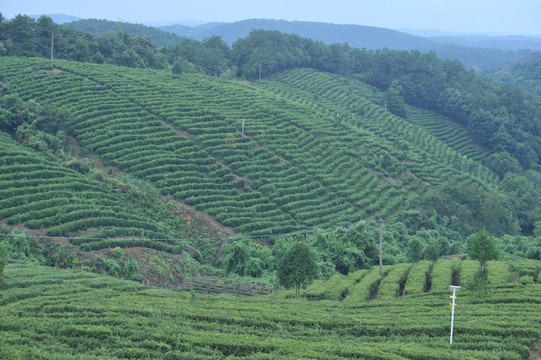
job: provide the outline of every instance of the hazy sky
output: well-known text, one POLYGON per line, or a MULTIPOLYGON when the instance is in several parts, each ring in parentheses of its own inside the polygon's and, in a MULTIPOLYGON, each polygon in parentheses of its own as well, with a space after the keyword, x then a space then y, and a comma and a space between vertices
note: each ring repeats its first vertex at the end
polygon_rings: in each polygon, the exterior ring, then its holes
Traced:
POLYGON ((176 20, 191 20, 231 22, 253 18, 259 18, 327 22, 339 24, 357 24, 390 28, 431 29, 456 32, 541 35, 541 0, 265 0, 152 0, 148 1, 134 0, 93 0, 89 1, 69 0, 0 0, 0 12, 8 19, 18 14, 34 15, 59 13, 86 18, 97 18, 142 23, 170 22, 176 20))

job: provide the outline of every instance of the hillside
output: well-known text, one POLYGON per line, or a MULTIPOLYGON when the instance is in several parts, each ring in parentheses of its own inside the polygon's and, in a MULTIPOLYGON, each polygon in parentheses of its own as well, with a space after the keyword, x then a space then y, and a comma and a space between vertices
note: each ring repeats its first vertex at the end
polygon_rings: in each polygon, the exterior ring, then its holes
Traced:
POLYGON ((105 34, 114 33, 121 30, 133 37, 140 36, 149 36, 157 47, 172 47, 180 43, 185 40, 185 38, 153 27, 140 24, 136 24, 121 22, 117 22, 101 19, 82 19, 65 24, 67 27, 95 34, 100 36, 105 34))
POLYGON ((435 51, 439 57, 449 59, 458 59, 468 68, 479 70, 487 69, 494 66, 511 63, 528 54, 528 50, 517 51, 526 48, 520 46, 516 49, 511 50, 494 48, 488 43, 483 46, 470 46, 460 43, 436 41, 429 38, 411 35, 404 32, 382 28, 358 25, 334 24, 314 22, 261 19, 250 19, 226 24, 216 24, 212 26, 203 26, 195 27, 190 30, 184 28, 162 27, 163 30, 200 40, 214 36, 219 36, 230 45, 240 39, 247 37, 253 29, 271 30, 291 34, 295 34, 328 44, 338 44, 347 43, 354 48, 363 49, 381 49, 386 48, 400 50, 418 50, 424 52, 435 51))
POLYGON ((382 102, 383 93, 357 80, 310 70, 298 69, 257 84, 250 84, 190 74, 177 78, 164 71, 132 69, 58 61, 58 72, 46 72, 47 61, 39 59, 2 58, 4 80, 12 91, 25 99, 56 106, 69 112, 70 116, 66 129, 74 138, 82 154, 98 157, 105 165, 151 183, 163 195, 172 197, 214 217, 223 225, 235 228, 238 233, 257 235, 281 234, 318 227, 324 229, 377 217, 397 220, 404 211, 419 210, 428 218, 434 209, 439 215, 459 218, 464 232, 485 225, 497 234, 509 233, 517 221, 502 214, 509 210, 518 217, 502 195, 498 177, 483 164, 490 160, 490 152, 476 145, 465 128, 431 112, 412 108, 411 117, 405 120, 385 111, 382 102), (461 194, 441 209, 432 196, 450 191, 461 194), (459 198, 468 193, 477 193, 480 201, 475 204, 459 198), (246 120, 245 133, 241 134, 242 120, 246 120))
POLYGON ((134 69, 57 60, 54 72, 46 59, 2 57, 2 79, 8 92, 2 99, 3 121, 0 198, 0 238, 19 259, 30 259, 62 267, 86 266, 94 270, 172 288, 183 288, 205 277, 200 289, 208 286, 232 290, 223 276, 246 276, 272 289, 277 260, 297 236, 305 238, 316 249, 322 277, 369 267, 378 261, 373 241, 378 235, 375 219, 386 219, 383 263, 388 264, 466 252, 468 235, 484 227, 500 238, 500 251, 539 259, 536 237, 517 237, 521 230, 526 236, 539 230, 539 194, 534 185, 535 175, 508 174, 502 179, 487 167, 494 155, 476 143, 467 128, 429 110, 409 106, 406 120, 385 110, 385 93, 357 79, 308 69, 295 69, 252 83, 193 74, 172 75, 170 71, 134 69), (138 262, 138 269, 126 267, 131 260, 138 262))
POLYGON ((374 50, 386 48, 400 50, 418 50, 424 52, 435 51, 440 58, 460 60, 467 68, 473 68, 477 70, 485 70, 495 66, 503 66, 514 62, 537 48, 536 39, 524 39, 520 37, 511 37, 501 40, 490 39, 478 44, 474 42, 470 43, 461 38, 435 39, 417 36, 394 30, 368 26, 280 20, 260 19, 254 19, 244 20, 232 23, 210 23, 192 27, 181 25, 164 26, 156 28, 140 24, 122 23, 107 20, 87 19, 82 19, 65 25, 70 28, 85 31, 99 36, 116 32, 120 29, 131 36, 148 36, 153 40, 157 47, 171 47, 181 43, 187 38, 201 41, 216 36, 220 37, 230 46, 240 39, 247 38, 252 30, 268 30, 291 34, 295 34, 328 44, 336 44, 347 43, 354 48, 374 50), (507 45, 498 45, 503 42, 507 45))
MULTIPOLYGON (((178 80, 166 72, 141 70, 58 61, 59 72, 54 74, 41 70, 47 64, 45 60, 4 58, 5 80, 13 91, 27 99, 60 107, 71 114, 66 131, 73 135, 83 154, 96 155, 106 165, 153 184, 162 195, 170 196, 214 217, 225 226, 234 227, 238 233, 257 235, 280 234, 317 227, 325 229, 374 217, 394 219, 404 211, 431 205, 415 203, 426 190, 440 188, 453 178, 454 186, 463 190, 476 188, 487 196, 498 187, 498 178, 481 163, 465 156, 482 159, 489 154, 474 149, 471 139, 461 143, 449 138, 450 146, 419 127, 391 114, 370 100, 379 93, 359 81, 345 87, 346 79, 310 71, 295 71, 270 92, 263 89, 266 83, 254 85, 195 75, 184 75, 178 80), (305 101, 301 88, 317 90, 317 86, 295 81, 319 82, 322 86, 317 107, 305 101), (244 118, 246 122, 244 134, 240 131, 244 118)), ((461 214, 451 212, 447 216, 456 216, 468 222, 461 214)), ((468 139, 467 132, 459 133, 455 137, 468 139)), ((505 223, 497 231, 506 232, 505 223)))
POLYGON ((428 38, 439 42, 450 43, 472 47, 479 47, 514 51, 523 49, 540 50, 541 48, 541 37, 510 35, 508 36, 483 36, 465 35, 461 36, 444 35, 440 36, 432 36, 428 38))
POLYGON ((307 297, 295 298, 283 293, 253 298, 205 295, 185 292, 177 293, 81 271, 68 271, 26 264, 9 264, 5 269, 8 288, 0 293, 0 358, 5 359, 30 358, 142 358, 165 359, 179 358, 230 359, 392 359, 524 359, 530 356, 530 349, 537 349, 541 335, 541 286, 538 282, 539 268, 535 271, 536 262, 513 261, 489 263, 490 287, 483 292, 469 290, 468 284, 479 263, 455 259, 428 264, 423 262, 385 268, 385 276, 381 278, 368 270, 333 278, 327 283, 316 283, 302 293, 307 297), (453 344, 449 344, 450 311, 448 286, 457 270, 462 288, 457 294, 454 323, 453 344), (347 296, 341 302, 329 292, 340 293, 344 288, 347 296), (428 272, 433 284, 429 291, 423 290, 428 272), (374 288, 379 292, 368 301, 366 296, 374 292, 374 288), (405 281, 404 292, 397 291, 405 281))
POLYGON ((541 52, 536 52, 524 57, 513 63, 501 68, 496 68, 486 72, 486 75, 495 80, 522 90, 529 92, 539 99, 541 99, 541 52))

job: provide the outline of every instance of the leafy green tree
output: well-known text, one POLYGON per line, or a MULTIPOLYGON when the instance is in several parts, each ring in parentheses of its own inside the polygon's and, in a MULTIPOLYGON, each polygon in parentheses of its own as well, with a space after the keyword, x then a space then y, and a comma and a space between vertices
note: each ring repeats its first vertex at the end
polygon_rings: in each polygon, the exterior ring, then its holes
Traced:
POLYGON ((407 108, 406 103, 400 93, 402 91, 402 87, 397 80, 393 80, 391 84, 385 93, 385 97, 386 105, 389 111, 395 115, 405 118, 408 116, 407 108))
POLYGON ((35 56, 35 44, 33 40, 33 33, 35 26, 35 20, 28 16, 19 14, 9 23, 7 27, 12 46, 12 51, 10 55, 21 56, 35 56))
POLYGON ((423 244, 422 240, 418 237, 417 236, 413 236, 408 240, 407 252, 406 254, 409 261, 413 262, 417 262, 422 259, 423 253, 423 244))
POLYGON ((277 274, 279 282, 281 285, 287 288, 295 287, 296 295, 299 297, 301 285, 310 283, 317 275, 318 267, 313 255, 310 247, 307 243, 298 241, 299 242, 294 243, 278 264, 277 269, 277 274))
POLYGON ((52 32, 54 28, 54 24, 51 18, 47 16, 43 15, 37 20, 35 28, 35 45, 36 51, 38 55, 46 57, 50 56, 51 46, 51 38, 52 32))
POLYGON ((427 260, 431 260, 435 261, 436 260, 441 256, 442 252, 442 242, 440 239, 436 238, 432 238, 428 243, 424 249, 423 252, 423 258, 427 260))
POLYGON ((498 251, 496 247, 496 242, 494 238, 485 228, 477 232, 471 236, 468 240, 468 255, 473 259, 480 261, 481 268, 484 268, 488 260, 494 260, 498 259, 499 255, 498 251))
POLYGON ((171 70, 174 75, 178 75, 182 74, 183 71, 182 66, 182 62, 181 60, 176 60, 172 66, 171 70))

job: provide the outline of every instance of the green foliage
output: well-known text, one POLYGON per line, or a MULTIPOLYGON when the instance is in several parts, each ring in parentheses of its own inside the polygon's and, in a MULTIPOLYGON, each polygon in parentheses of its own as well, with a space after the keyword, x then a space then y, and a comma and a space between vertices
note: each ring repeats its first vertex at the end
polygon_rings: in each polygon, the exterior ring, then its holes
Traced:
POLYGON ((171 70, 174 75, 178 75, 182 74, 183 70, 182 66, 182 62, 179 60, 178 60, 173 63, 171 70))
POLYGON ((62 244, 58 244, 53 247, 49 254, 47 254, 47 265, 62 268, 72 268, 78 266, 79 262, 77 255, 73 246, 66 245, 62 244))
POLYGON ((58 242, 54 242, 49 239, 42 239, 38 237, 30 236, 19 230, 15 230, 0 236, 3 251, 6 259, 28 261, 61 268, 71 268, 76 267, 79 263, 75 248, 71 245, 58 242))
POLYGON ((390 266, 385 266, 381 276, 379 272, 379 268, 376 266, 369 271, 353 286, 349 288, 346 298, 344 300, 345 303, 350 304, 358 304, 359 302, 363 302, 372 298, 376 296, 380 285, 383 278, 387 275, 390 270, 390 266))
POLYGON ((402 86, 400 84, 397 80, 393 80, 393 81, 385 92, 385 103, 388 110, 395 115, 399 116, 403 118, 408 118, 407 106, 403 98, 400 94, 402 90, 402 86))
POLYGON ((225 243, 222 247, 223 256, 219 259, 227 274, 228 273, 234 273, 242 276, 261 277, 266 272, 272 269, 273 265, 273 257, 269 248, 258 244, 247 238, 237 238, 225 243))
POLYGON ((417 263, 413 265, 408 274, 404 289, 404 295, 409 295, 420 294, 426 291, 430 290, 431 284, 431 272, 434 265, 433 261, 422 260, 417 263))
POLYGON ((296 295, 299 296, 301 286, 309 283, 318 275, 318 268, 311 250, 310 246, 304 242, 298 241, 297 240, 278 262, 277 267, 277 276, 280 284, 286 288, 295 287, 296 295))
POLYGON ((87 268, 93 272, 102 274, 106 274, 118 278, 122 278, 130 280, 140 280, 139 269, 139 263, 134 259, 124 253, 122 249, 117 247, 111 251, 104 254, 97 253, 86 257, 82 263, 83 267, 87 268))
POLYGON ((511 68, 510 71, 501 71, 504 69, 498 68, 494 68, 483 72, 484 74, 497 81, 531 93, 537 98, 541 98, 541 62, 534 52, 532 54, 522 59, 511 68))
POLYGON ((342 274, 346 275, 351 271, 358 269, 368 268, 375 263, 376 251, 372 236, 373 227, 369 226, 366 222, 362 221, 352 226, 346 230, 340 228, 335 231, 323 232, 317 232, 313 235, 309 236, 308 240, 322 261, 333 263, 336 270, 342 274))
POLYGON ((479 260, 482 269, 484 268, 488 260, 497 260, 499 255, 494 237, 485 229, 482 229, 469 237, 468 242, 468 254, 472 259, 479 260))
POLYGON ((428 243, 423 250, 423 259, 435 261, 442 255, 442 245, 443 241, 441 239, 435 238, 431 238, 428 243))
POLYGON ((422 240, 418 237, 411 237, 408 242, 407 252, 406 255, 409 261, 412 262, 417 262, 422 259, 423 255, 423 244, 422 240))

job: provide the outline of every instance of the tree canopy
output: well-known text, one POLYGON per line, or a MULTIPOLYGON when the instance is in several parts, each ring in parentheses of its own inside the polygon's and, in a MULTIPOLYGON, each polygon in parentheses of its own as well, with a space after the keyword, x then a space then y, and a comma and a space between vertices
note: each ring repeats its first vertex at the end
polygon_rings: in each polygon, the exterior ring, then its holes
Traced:
POLYGON ((482 268, 486 265, 487 261, 492 260, 497 260, 499 255, 494 237, 485 229, 483 229, 470 236, 469 241, 468 254, 472 259, 479 260, 482 268))
POLYGON ((318 268, 309 245, 305 242, 297 241, 291 247, 284 255, 282 259, 278 262, 277 273, 278 279, 280 284, 287 288, 295 287, 297 297, 300 293, 301 285, 310 283, 318 274, 318 268))

